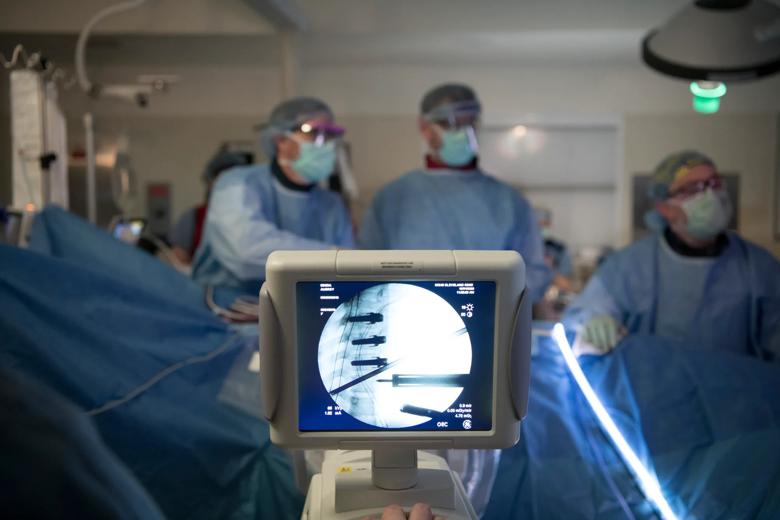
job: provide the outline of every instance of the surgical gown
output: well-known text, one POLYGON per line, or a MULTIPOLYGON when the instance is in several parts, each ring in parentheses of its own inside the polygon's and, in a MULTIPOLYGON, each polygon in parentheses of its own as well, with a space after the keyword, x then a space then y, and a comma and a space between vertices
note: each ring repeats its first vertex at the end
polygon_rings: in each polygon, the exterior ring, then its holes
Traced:
POLYGON ((3 518, 68 518, 95 519, 104 518, 156 520, 164 517, 148 493, 112 451, 106 446, 89 418, 78 408, 43 384, 13 369, 0 368, 0 422, 3 426, 0 435, 0 501, 3 518))
POLYGON ((653 334, 706 348, 753 355, 770 360, 780 360, 780 263, 770 253, 732 233, 728 233, 728 244, 720 255, 707 261, 683 257, 672 251, 661 235, 653 235, 609 256, 566 312, 564 320, 568 327, 575 327, 594 316, 609 314, 624 325, 629 333, 653 334))
POLYGON ((543 244, 531 206, 517 191, 478 170, 462 171, 436 169, 414 171, 389 184, 378 193, 364 217, 358 236, 358 244, 365 249, 456 249, 479 250, 516 250, 522 255, 526 265, 527 283, 534 301, 540 300, 551 280, 551 273, 544 263, 543 244))
POLYGON ((203 238, 197 251, 193 266, 193 278, 201 284, 229 287, 255 292, 264 278, 266 258, 275 250, 314 250, 353 246, 352 225, 346 207, 338 194, 315 187, 309 191, 297 191, 284 186, 274 178, 268 165, 235 168, 220 176, 211 194, 203 238))

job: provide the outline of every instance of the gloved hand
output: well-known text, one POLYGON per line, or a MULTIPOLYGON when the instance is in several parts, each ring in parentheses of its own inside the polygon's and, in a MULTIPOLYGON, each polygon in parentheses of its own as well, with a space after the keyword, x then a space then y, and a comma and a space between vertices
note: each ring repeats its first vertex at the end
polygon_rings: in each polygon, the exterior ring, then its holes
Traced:
POLYGON ((580 332, 583 341, 591 345, 601 353, 605 353, 614 348, 621 338, 623 334, 621 325, 610 315, 603 315, 595 317, 584 323, 580 332))

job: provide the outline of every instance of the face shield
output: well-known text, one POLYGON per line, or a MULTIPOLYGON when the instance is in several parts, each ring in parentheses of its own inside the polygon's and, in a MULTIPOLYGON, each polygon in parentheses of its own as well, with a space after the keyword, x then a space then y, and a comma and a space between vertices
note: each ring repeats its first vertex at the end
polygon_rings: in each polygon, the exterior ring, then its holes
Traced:
POLYGON ((453 129, 458 129, 467 126, 477 127, 479 123, 479 119, 481 112, 481 104, 477 101, 460 101, 439 105, 423 115, 425 119, 437 125, 446 130, 453 129))

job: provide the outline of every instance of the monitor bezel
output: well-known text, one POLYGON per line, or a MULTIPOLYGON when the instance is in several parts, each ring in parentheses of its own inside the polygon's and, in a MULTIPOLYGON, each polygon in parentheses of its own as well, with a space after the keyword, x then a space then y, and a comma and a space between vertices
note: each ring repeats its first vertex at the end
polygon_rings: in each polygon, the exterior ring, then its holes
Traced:
POLYGON ((519 423, 525 412, 528 383, 528 359, 530 355, 530 322, 517 338, 518 316, 531 311, 525 287, 525 266, 519 254, 506 251, 278 251, 270 254, 266 268, 266 280, 261 291, 260 331, 261 381, 265 415, 270 420, 272 442, 290 448, 364 449, 385 446, 414 446, 420 448, 500 448, 513 445, 519 437, 519 423), (297 287, 298 282, 319 282, 324 281, 365 281, 369 282, 416 281, 495 281, 495 299, 493 353, 492 426, 491 430, 445 431, 303 431, 299 431, 297 287), (413 266, 387 273, 380 267, 388 264, 413 266))

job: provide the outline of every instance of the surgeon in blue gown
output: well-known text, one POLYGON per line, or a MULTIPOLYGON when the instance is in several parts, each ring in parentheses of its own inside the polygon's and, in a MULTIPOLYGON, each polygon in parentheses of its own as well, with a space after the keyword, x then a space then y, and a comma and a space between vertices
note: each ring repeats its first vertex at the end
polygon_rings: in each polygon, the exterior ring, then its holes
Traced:
POLYGON ((578 330, 583 341, 601 353, 612 349, 623 334, 641 333, 652 334, 706 348, 756 356, 768 360, 778 360, 780 356, 780 263, 767 251, 726 229, 732 215, 732 204, 711 158, 694 151, 683 151, 667 157, 655 170, 650 194, 655 201, 655 210, 648 219, 659 232, 609 256, 566 312, 565 319, 567 325, 578 330))
POLYGON ((331 175, 335 166, 337 141, 345 130, 334 124, 332 111, 323 101, 311 98, 295 98, 279 105, 273 110, 263 136, 263 146, 271 160, 269 164, 235 168, 221 175, 214 186, 207 214, 204 234, 193 263, 193 278, 202 284, 233 288, 255 294, 264 276, 266 259, 273 250, 311 250, 353 247, 352 221, 341 197, 336 193, 320 188, 317 184, 331 175))
POLYGON ((429 91, 422 100, 418 127, 428 148, 424 168, 410 172, 386 186, 378 193, 365 214, 358 236, 359 246, 366 249, 436 249, 515 250, 521 253, 526 263, 528 283, 534 300, 541 298, 552 277, 544 262, 542 241, 531 206, 518 191, 483 172, 478 165, 477 129, 481 107, 474 91, 469 86, 458 84, 444 84, 429 91))

